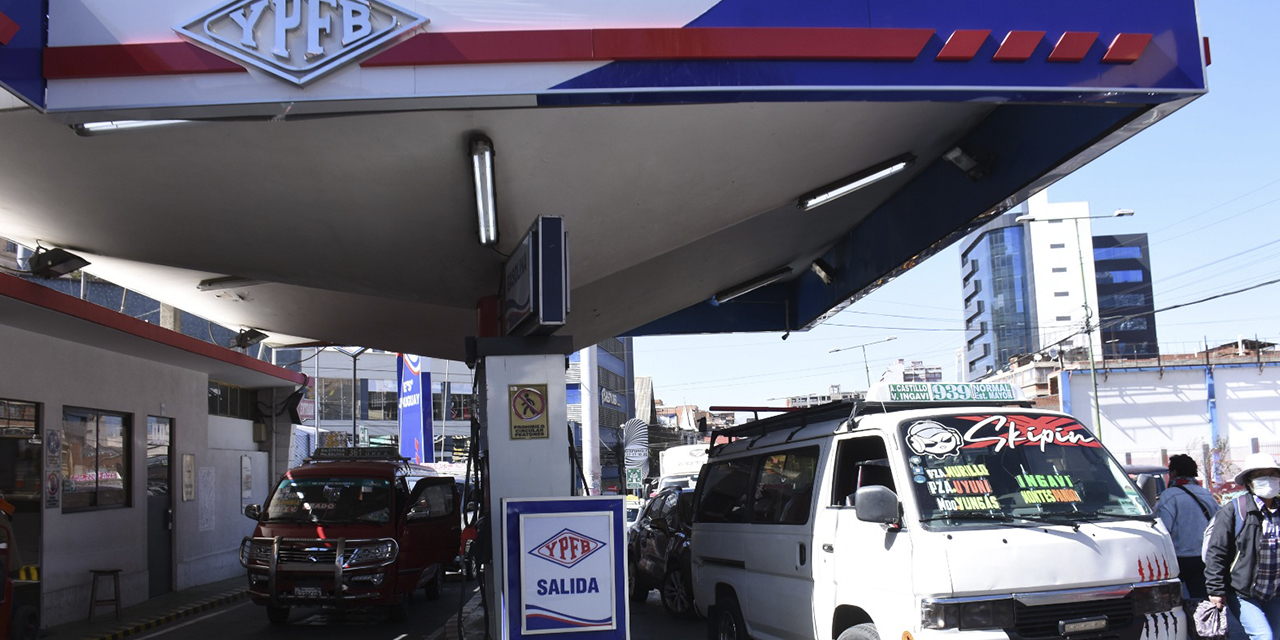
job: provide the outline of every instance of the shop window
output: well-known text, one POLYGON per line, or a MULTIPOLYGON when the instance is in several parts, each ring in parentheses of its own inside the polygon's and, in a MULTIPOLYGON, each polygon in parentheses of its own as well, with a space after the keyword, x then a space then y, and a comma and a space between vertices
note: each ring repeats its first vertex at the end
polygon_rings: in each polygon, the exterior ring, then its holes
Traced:
POLYGON ((398 409, 399 401, 398 380, 387 380, 371 379, 367 381, 369 387, 366 419, 373 420, 390 421, 398 419, 398 409))
POLYGON ((208 410, 210 415, 248 420, 252 419, 253 403, 256 398, 256 392, 249 390, 213 381, 209 381, 208 390, 208 410))
POLYGON ((29 402, 10 400, 0 400, 0 493, 22 511, 40 512, 41 469, 40 465, 42 441, 38 432, 39 418, 39 405, 29 402))
POLYGON ((131 422, 127 414, 77 408, 65 408, 63 412, 63 444, 62 467, 63 489, 63 511, 68 512, 129 506, 131 422))

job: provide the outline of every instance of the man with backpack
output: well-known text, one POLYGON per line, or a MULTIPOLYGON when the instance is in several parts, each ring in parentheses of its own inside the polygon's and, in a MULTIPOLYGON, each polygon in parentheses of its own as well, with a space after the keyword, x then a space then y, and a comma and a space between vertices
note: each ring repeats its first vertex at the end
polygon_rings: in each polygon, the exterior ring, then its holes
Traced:
MULTIPOLYGON (((1255 453, 1246 458, 1234 482, 1247 488, 1248 492, 1225 504, 1213 518, 1205 549, 1205 582, 1209 600, 1214 606, 1228 608, 1251 640, 1272 640, 1280 637, 1280 558, 1280 466, 1270 454, 1255 453)), ((1237 637, 1240 629, 1234 627, 1230 636, 1237 637)))
POLYGON ((1194 459, 1184 454, 1177 454, 1169 457, 1168 468, 1170 486, 1158 497, 1156 513, 1170 533, 1174 546, 1181 579, 1185 587, 1187 597, 1194 599, 1205 599, 1204 563, 1201 557, 1204 532, 1213 515, 1218 509, 1218 505, 1212 494, 1197 482, 1198 466, 1194 459))

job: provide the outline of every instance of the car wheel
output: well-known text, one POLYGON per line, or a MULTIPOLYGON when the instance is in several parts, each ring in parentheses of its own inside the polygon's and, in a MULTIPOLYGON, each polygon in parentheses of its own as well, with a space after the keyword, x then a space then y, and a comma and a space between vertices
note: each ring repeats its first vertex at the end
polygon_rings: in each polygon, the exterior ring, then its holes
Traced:
POLYGON ((268 619, 271 624, 280 625, 285 625, 289 623, 290 608, 286 606, 268 606, 266 609, 268 619))
POLYGON ((692 616, 693 608, 691 588, 686 573, 680 567, 669 569, 664 578, 661 590, 662 605, 671 616, 678 618, 688 618, 692 616))
POLYGON ((39 612, 33 605, 21 605, 13 613, 13 618, 11 624, 10 637, 14 640, 36 640, 40 635, 39 612))
POLYGON ((728 596, 718 603, 715 617, 710 620, 714 626, 712 636, 714 640, 749 640, 744 620, 737 600, 732 596, 728 596))
POLYGON ((879 640, 879 636, 874 624, 868 623, 863 623, 848 628, 843 631, 838 638, 838 640, 879 640))
POLYGON ((648 599, 648 590, 644 589, 640 586, 637 574, 638 570, 634 562, 628 563, 627 582, 628 596, 631 602, 636 603, 641 603, 648 599))
POLYGON ((435 576, 424 585, 424 592, 428 600, 435 600, 440 597, 442 588, 443 570, 436 570, 435 576))

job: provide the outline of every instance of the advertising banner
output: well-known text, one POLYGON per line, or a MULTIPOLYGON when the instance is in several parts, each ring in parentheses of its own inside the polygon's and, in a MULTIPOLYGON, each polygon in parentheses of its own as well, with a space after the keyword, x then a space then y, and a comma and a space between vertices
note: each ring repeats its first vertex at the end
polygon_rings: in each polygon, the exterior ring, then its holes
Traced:
POLYGON ((583 640, 624 640, 628 638, 623 507, 622 497, 594 497, 504 499, 503 537, 507 576, 503 601, 507 604, 504 640, 536 636, 573 633, 583 640))
POLYGON ((416 463, 433 462, 434 448, 430 445, 432 436, 432 426, 431 395, 428 391, 430 375, 428 365, 429 359, 409 354, 400 354, 397 364, 399 384, 399 438, 400 454, 416 463))

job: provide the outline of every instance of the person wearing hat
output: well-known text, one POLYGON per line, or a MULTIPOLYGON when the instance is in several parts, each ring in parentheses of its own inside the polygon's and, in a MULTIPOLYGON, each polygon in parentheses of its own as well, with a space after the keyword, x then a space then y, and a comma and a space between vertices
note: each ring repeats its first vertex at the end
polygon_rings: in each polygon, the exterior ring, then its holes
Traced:
POLYGON ((1225 504, 1214 517, 1205 552, 1205 583, 1209 601, 1219 608, 1226 606, 1231 612, 1229 635, 1237 639, 1244 633, 1252 640, 1280 640, 1280 560, 1280 499, 1280 466, 1270 454, 1256 453, 1246 457, 1234 481, 1249 492, 1225 504))
POLYGON ((1204 530, 1219 506, 1213 495, 1197 482, 1198 466, 1194 459, 1184 454, 1175 454, 1168 459, 1168 471, 1170 486, 1159 495, 1155 512, 1171 535, 1179 568, 1179 575, 1186 589, 1186 597, 1202 600, 1207 597, 1204 580, 1204 563, 1201 557, 1204 530))

